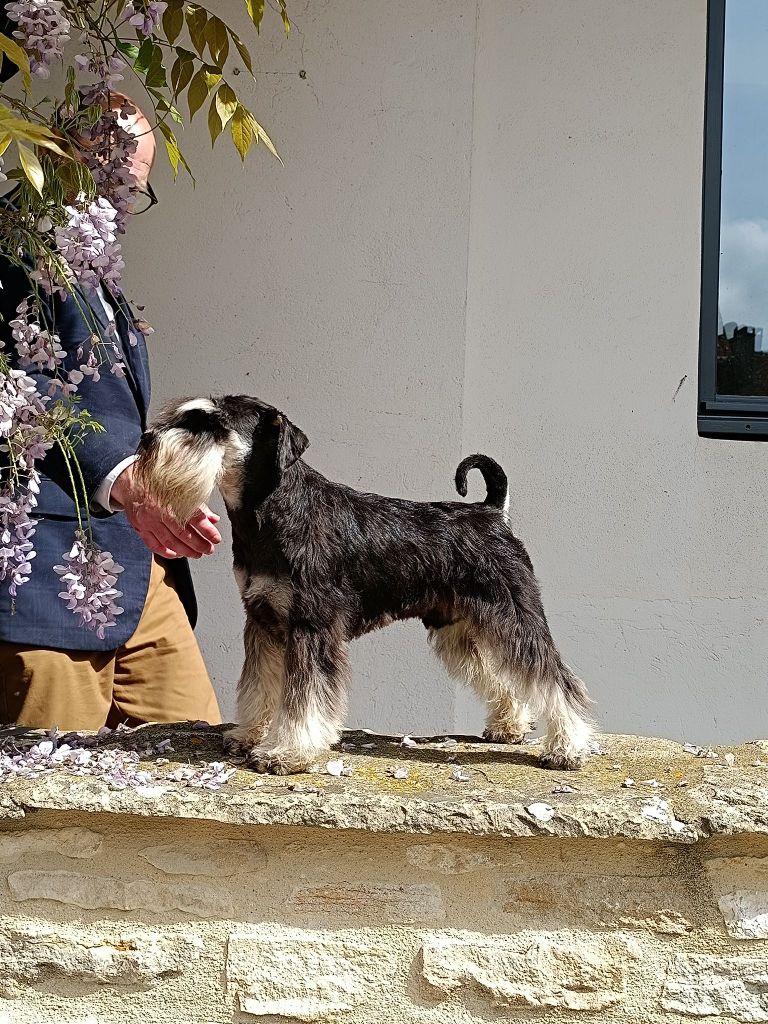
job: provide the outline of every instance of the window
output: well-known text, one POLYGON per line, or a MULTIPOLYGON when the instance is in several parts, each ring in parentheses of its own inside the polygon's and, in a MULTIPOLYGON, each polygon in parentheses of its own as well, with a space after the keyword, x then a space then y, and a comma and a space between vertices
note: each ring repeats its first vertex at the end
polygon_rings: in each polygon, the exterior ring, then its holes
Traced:
POLYGON ((704 165, 702 282, 698 432, 704 436, 768 439, 768 0, 709 0, 704 165))

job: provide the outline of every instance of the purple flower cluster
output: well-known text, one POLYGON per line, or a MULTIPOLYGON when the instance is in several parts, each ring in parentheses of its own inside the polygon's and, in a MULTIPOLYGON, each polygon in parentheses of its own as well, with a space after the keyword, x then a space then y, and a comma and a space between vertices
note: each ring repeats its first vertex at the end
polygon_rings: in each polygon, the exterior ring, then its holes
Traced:
POLYGON ((137 180, 132 171, 132 158, 138 146, 136 136, 126 129, 125 123, 137 114, 137 109, 130 102, 124 102, 119 110, 109 109, 109 97, 108 86, 102 83, 94 88, 85 101, 89 104, 102 106, 102 112, 97 121, 84 133, 90 144, 84 153, 84 159, 94 179, 98 195, 107 199, 116 211, 114 223, 117 233, 123 233, 136 190, 137 180))
MULTIPOLYGON (((124 79, 122 73, 126 66, 126 62, 114 54, 107 56, 93 48, 89 54, 79 54, 74 57, 74 64, 80 72, 87 72, 98 77, 100 83, 84 90, 84 100, 87 106, 94 102, 94 98, 100 96, 103 90, 109 89, 124 79)), ((84 37, 84 41, 88 41, 87 33, 84 37)))
POLYGON ((69 41, 71 25, 64 11, 64 3, 60 0, 19 0, 6 4, 6 12, 9 18, 18 24, 18 29, 14 30, 13 35, 30 55, 30 67, 33 74, 42 79, 47 79, 50 75, 50 66, 54 59, 62 59, 64 46, 69 41))
POLYGON ((20 369, 10 369, 0 376, 0 451, 7 459, 14 471, 13 477, 0 481, 0 582, 7 584, 11 596, 16 597, 18 587, 29 579, 31 560, 35 555, 32 540, 36 523, 30 516, 37 503, 39 488, 39 475, 35 467, 36 460, 42 457, 52 444, 47 438, 42 419, 48 398, 40 395, 34 381, 20 369))
POLYGON ((0 490, 0 582, 7 584, 10 596, 16 598, 18 586, 28 581, 31 570, 31 559, 35 557, 34 546, 31 539, 35 532, 36 521, 30 519, 29 512, 36 503, 35 495, 28 488, 12 487, 7 485, 0 490))
POLYGON ((33 368, 39 370, 57 371, 66 355, 58 335, 42 328, 30 308, 30 299, 25 299, 17 308, 17 317, 9 322, 22 369, 33 368))
POLYGON ((41 328, 36 312, 31 307, 31 300, 25 298, 17 308, 17 317, 9 322, 18 355, 21 368, 53 372, 48 390, 48 396, 52 398, 59 388, 60 397, 68 397, 77 391, 77 386, 83 378, 84 374, 76 369, 69 370, 64 380, 60 375, 62 364, 66 354, 62 346, 58 335, 41 328))
POLYGON ((152 35, 159 25, 163 14, 168 6, 167 2, 156 2, 156 0, 150 0, 144 4, 127 3, 123 16, 128 19, 130 25, 146 36, 152 35))
POLYGON ((116 237, 117 230, 115 223, 117 212, 108 199, 101 196, 86 205, 82 203, 80 209, 74 206, 64 207, 68 218, 68 224, 55 228, 56 245, 76 280, 83 285, 97 288, 102 281, 114 288, 118 288, 124 266, 120 245, 116 237))
POLYGON ((114 587, 119 573, 123 572, 123 567, 116 563, 109 552, 101 550, 79 530, 69 552, 63 555, 66 564, 54 566, 54 570, 67 588, 58 595, 67 604, 67 608, 77 616, 80 624, 95 631, 100 639, 104 639, 106 629, 116 624, 116 616, 124 611, 115 602, 123 594, 114 587))

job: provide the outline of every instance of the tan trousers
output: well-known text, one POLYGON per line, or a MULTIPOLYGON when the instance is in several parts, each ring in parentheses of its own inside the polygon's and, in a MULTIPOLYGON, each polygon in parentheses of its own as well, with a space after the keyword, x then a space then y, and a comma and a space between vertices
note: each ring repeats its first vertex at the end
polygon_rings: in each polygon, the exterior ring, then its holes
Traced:
POLYGON ((31 647, 0 642, 0 722, 36 728, 58 727, 63 730, 92 730, 107 725, 113 728, 119 723, 131 724, 204 720, 216 725, 221 722, 218 704, 202 656, 183 607, 164 565, 154 558, 146 601, 137 629, 128 642, 115 651, 73 651, 31 647))

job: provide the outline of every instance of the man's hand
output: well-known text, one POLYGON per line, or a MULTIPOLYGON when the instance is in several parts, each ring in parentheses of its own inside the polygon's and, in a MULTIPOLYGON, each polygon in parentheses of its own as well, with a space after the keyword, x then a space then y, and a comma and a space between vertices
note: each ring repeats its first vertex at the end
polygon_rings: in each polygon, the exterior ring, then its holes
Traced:
POLYGON ((111 494, 115 501, 121 505, 129 521, 149 549, 158 556, 171 559, 180 557, 199 558, 213 552, 222 539, 215 525, 220 518, 205 505, 201 506, 188 523, 184 525, 175 520, 168 511, 160 506, 147 494, 138 487, 134 478, 133 465, 129 465, 114 482, 111 494))

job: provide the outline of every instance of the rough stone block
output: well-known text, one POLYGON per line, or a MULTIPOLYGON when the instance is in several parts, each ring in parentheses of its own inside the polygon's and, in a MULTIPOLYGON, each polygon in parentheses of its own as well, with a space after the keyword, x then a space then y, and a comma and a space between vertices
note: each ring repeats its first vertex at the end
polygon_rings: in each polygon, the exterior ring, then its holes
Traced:
POLYGON ((396 885, 354 884, 339 883, 303 886, 296 889, 288 900, 287 906, 293 910, 346 918, 356 921, 370 920, 375 923, 411 923, 440 921, 446 918, 441 889, 433 884, 396 885))
POLYGON ((635 928, 671 935, 689 934, 694 928, 687 915, 687 902, 672 878, 664 877, 658 879, 585 876, 564 874, 560 876, 516 880, 508 886, 506 900, 503 904, 503 911, 519 918, 523 926, 535 928, 561 922, 578 926, 586 924, 604 927, 635 928))
POLYGON ((768 1022, 768 958, 730 957, 691 954, 675 956, 670 964, 662 993, 661 1002, 664 1009, 691 1016, 706 1017, 724 1017, 741 1022, 768 1022))
POLYGON ((575 933, 531 933, 509 935, 477 936, 444 933, 431 935, 424 941, 422 969, 424 978, 431 987, 446 995, 462 988, 478 992, 500 1006, 560 1008, 595 1012, 622 1002, 625 996, 627 972, 630 961, 640 956, 633 939, 618 936, 588 937, 575 933))
POLYGON ((229 936, 226 966, 227 984, 236 997, 240 1010, 254 1016, 267 1016, 305 1021, 318 1021, 330 1014, 351 1010, 391 982, 391 964, 386 951, 377 949, 362 937, 346 934, 307 931, 276 926, 264 926, 254 931, 233 933, 229 936))
POLYGON ((13 990, 19 983, 36 984, 50 975, 123 985, 150 985, 168 976, 181 974, 188 964, 198 959, 201 943, 193 938, 169 938, 150 931, 133 929, 106 934, 79 929, 29 925, 25 926, 4 926, 0 928, 0 991, 5 986, 7 994, 16 994, 13 990))
POLYGON ((143 879, 125 880, 107 876, 88 875, 64 871, 41 871, 30 870, 14 872, 7 877, 11 896, 17 902, 28 900, 51 900, 85 909, 144 910, 160 913, 171 911, 181 911, 201 917, 234 917, 234 902, 224 893, 203 883, 187 886, 180 883, 159 883, 143 879))
POLYGON ((706 870, 729 936, 738 939, 768 939, 768 858, 756 857, 735 857, 731 858, 713 858, 706 862, 706 870))
POLYGON ((183 874, 214 877, 230 877, 240 873, 249 874, 262 870, 266 864, 266 855, 262 846, 254 842, 233 840, 219 840, 206 842, 194 841, 149 847, 140 851, 139 856, 166 874, 183 874))
POLYGON ((69 858, 86 859, 96 856, 101 850, 103 842, 101 834, 86 828, 73 827, 58 829, 29 829, 21 831, 0 832, 0 863, 11 863, 31 855, 56 853, 69 858))

